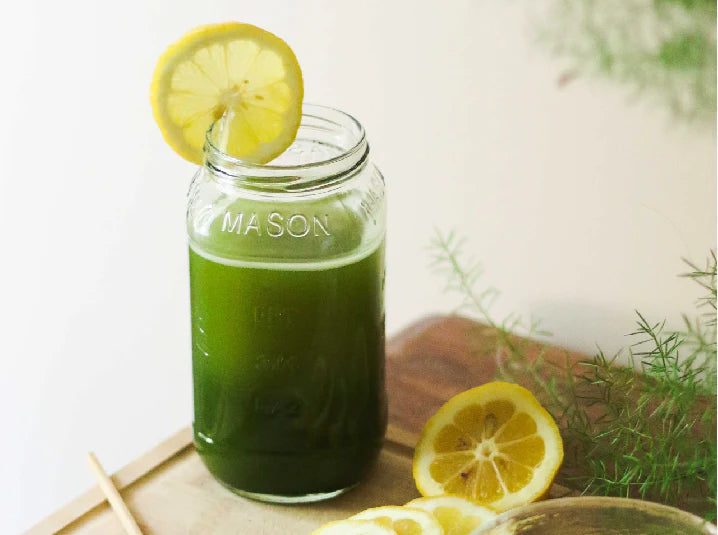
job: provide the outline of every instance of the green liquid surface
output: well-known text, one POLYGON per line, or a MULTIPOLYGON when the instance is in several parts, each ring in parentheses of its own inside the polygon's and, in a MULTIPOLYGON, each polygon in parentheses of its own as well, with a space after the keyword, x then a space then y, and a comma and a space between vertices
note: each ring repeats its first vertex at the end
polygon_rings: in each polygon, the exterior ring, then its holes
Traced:
POLYGON ((195 420, 195 442, 201 458, 216 478, 234 490, 285 496, 295 496, 336 491, 357 484, 377 456, 386 426, 386 406, 384 384, 384 306, 383 302, 384 244, 363 256, 314 264, 256 264, 222 260, 189 247, 190 266, 195 420))

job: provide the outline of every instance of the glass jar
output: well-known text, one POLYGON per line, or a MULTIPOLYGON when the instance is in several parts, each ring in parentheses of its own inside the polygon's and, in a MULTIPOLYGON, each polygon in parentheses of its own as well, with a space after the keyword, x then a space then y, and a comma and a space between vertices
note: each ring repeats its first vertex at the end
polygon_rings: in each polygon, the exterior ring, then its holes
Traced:
POLYGON ((252 165, 218 151, 211 129, 207 136, 204 165, 195 176, 188 194, 187 225, 189 240, 194 400, 194 439, 199 456, 217 480, 239 494, 264 501, 285 502, 314 501, 333 497, 357 484, 378 455, 386 428, 386 399, 384 381, 384 281, 385 197, 383 176, 369 160, 369 147, 362 126, 348 114, 325 107, 305 105, 297 137, 291 147, 270 165, 252 165))

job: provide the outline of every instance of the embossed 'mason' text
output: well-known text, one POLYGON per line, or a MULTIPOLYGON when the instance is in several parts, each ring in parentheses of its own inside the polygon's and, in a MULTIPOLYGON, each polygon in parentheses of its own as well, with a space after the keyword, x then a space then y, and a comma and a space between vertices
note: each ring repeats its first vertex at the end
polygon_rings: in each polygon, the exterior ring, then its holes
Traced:
POLYGON ((286 234, 295 238, 303 238, 309 236, 317 237, 322 236, 330 236, 328 215, 318 216, 314 214, 310 216, 300 213, 296 213, 286 216, 279 212, 272 212, 265 217, 256 213, 233 213, 228 211, 224 214, 221 231, 246 236, 251 233, 260 236, 266 235, 273 238, 278 238, 286 234))

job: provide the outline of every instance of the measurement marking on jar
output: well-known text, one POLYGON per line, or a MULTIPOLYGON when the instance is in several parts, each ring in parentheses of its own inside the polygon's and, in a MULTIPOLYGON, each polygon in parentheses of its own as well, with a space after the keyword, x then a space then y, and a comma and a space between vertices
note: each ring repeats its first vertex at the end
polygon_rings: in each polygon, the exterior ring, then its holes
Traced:
POLYGON ((383 196, 378 193, 381 184, 375 176, 369 189, 362 195, 362 199, 360 202, 360 206, 367 217, 373 221, 376 219, 376 214, 383 196))
POLYGON ((302 403, 300 399, 291 397, 287 398, 271 396, 262 396, 258 395, 253 400, 253 410, 256 414, 267 417, 273 417, 296 418, 301 414, 302 403))
POLYGON ((265 233, 272 238, 278 238, 286 234, 294 238, 331 236, 329 221, 327 213, 321 216, 314 214, 309 216, 301 213, 296 213, 286 217, 280 212, 271 212, 264 220, 254 212, 247 216, 244 212, 234 213, 228 211, 224 214, 221 231, 246 236, 251 232, 256 233, 257 236, 261 236, 265 233))
POLYGON ((253 310, 254 322, 259 325, 291 325, 295 323, 295 319, 297 315, 297 310, 291 307, 285 307, 270 305, 256 305, 253 310))
POLYGON ((255 358, 254 369, 261 372, 297 371, 299 368, 299 360, 297 355, 273 354, 262 354, 255 358))

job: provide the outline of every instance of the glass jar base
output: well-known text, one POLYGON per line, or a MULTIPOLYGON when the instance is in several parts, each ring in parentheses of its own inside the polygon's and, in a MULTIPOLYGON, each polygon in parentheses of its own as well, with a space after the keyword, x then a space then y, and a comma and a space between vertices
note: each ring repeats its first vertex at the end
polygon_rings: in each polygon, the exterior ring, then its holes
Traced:
POLYGON ((299 495, 280 495, 251 492, 234 488, 224 483, 220 482, 226 488, 232 492, 240 496, 257 501, 268 503, 283 504, 295 504, 319 502, 331 499, 343 494, 354 488, 356 485, 333 491, 328 492, 299 495))

